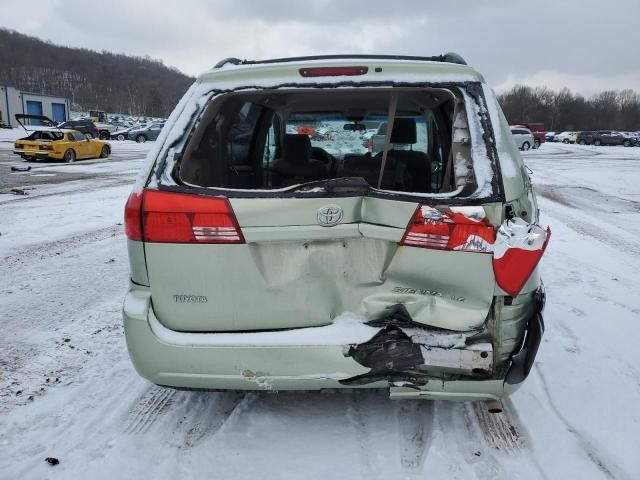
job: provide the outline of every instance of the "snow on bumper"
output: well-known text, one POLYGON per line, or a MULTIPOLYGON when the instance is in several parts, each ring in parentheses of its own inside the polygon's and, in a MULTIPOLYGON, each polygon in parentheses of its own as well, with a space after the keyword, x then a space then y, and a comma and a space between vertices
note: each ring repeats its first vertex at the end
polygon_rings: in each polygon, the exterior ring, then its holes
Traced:
MULTIPOLYGON (((352 355, 353 349, 380 335, 381 330, 348 316, 337 324, 343 337, 332 341, 330 326, 279 332, 228 334, 197 334, 172 331, 163 326, 155 317, 148 288, 133 286, 127 294, 123 307, 123 315, 127 345, 132 362, 140 375, 159 385, 190 389, 269 390, 312 390, 361 387, 370 388, 390 388, 390 396, 400 398, 438 398, 458 400, 479 400, 504 397, 516 389, 519 385, 510 385, 501 380, 488 379, 445 381, 435 378, 423 378, 419 387, 409 382, 372 376, 372 369, 361 363, 352 355), (350 381, 354 379, 366 379, 366 381, 350 381)), ((447 371, 459 362, 471 372, 477 363, 490 370, 492 356, 490 344, 481 344, 471 349, 448 349, 438 345, 427 348, 420 346, 424 359, 432 364, 433 371, 447 371)), ((450 341, 457 341, 454 334, 450 341)))

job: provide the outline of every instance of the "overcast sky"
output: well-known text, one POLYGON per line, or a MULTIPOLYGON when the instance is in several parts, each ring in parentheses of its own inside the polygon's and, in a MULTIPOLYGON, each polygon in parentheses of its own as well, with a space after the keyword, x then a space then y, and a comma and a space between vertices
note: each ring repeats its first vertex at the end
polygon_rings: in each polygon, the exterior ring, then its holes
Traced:
POLYGON ((640 91, 640 6, 637 0, 490 0, 358 0, 308 0, 302 1, 260 0, 112 0, 101 2, 70 0, 0 0, 0 25, 59 44, 156 58, 191 75, 197 75, 223 58, 231 56, 256 59, 303 55, 341 53, 364 53, 430 55, 456 51, 481 72, 494 88, 502 91, 516 83, 547 86, 557 89, 565 86, 587 95, 599 90, 630 88, 640 91))

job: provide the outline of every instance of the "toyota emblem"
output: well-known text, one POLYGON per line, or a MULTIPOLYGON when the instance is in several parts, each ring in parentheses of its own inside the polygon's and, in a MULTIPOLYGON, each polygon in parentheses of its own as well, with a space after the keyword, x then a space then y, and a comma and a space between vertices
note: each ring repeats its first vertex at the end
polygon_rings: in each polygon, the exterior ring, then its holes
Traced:
POLYGON ((334 226, 341 222, 343 215, 343 211, 341 207, 335 204, 326 205, 319 208, 317 215, 317 220, 319 225, 327 227, 334 226))

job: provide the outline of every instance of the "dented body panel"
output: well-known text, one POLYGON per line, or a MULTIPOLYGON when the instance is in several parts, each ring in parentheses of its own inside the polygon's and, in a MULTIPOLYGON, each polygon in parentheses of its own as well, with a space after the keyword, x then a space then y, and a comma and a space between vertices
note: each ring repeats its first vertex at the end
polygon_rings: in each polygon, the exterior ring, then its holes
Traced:
MULTIPOLYGON (((443 399, 460 401, 498 399, 513 393, 520 383, 510 384, 501 379, 492 379, 485 376, 467 377, 459 375, 450 377, 433 372, 419 375, 419 384, 410 376, 381 376, 371 379, 371 368, 356 361, 350 354, 348 345, 323 345, 316 342, 295 345, 276 341, 253 345, 245 340, 238 346, 233 340, 215 339, 221 335, 234 335, 237 339, 239 334, 199 334, 195 345, 193 334, 170 331, 161 325, 155 317, 148 288, 132 285, 123 305, 123 316, 128 349, 133 363, 139 374, 157 384, 182 388, 200 389, 265 390, 311 390, 353 388, 389 388, 391 397, 401 399, 443 399)), ((447 349, 455 355, 457 350, 447 349)), ((464 369, 465 358, 460 363, 464 369)), ((469 354, 457 353, 461 357, 469 354)), ((442 348, 432 347, 442 352, 442 348)))

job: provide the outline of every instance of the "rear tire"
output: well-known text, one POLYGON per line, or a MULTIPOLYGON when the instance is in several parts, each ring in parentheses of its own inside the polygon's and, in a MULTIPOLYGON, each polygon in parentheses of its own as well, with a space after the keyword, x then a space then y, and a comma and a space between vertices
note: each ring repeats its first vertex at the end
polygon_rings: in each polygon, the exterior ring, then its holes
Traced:
POLYGON ((125 140, 125 136, 122 134, 118 134, 116 138, 119 141, 123 141, 125 140))
POLYGON ((101 131, 99 135, 99 139, 102 140, 108 140, 110 137, 110 133, 106 131, 101 131))
POLYGON ((105 145, 101 148, 100 158, 105 158, 109 157, 110 153, 110 149, 109 146, 105 145))
POLYGON ((538 139, 534 140, 534 148, 536 149, 540 148, 541 143, 538 139))
POLYGON ((624 140, 623 142, 623 146, 625 147, 629 147, 631 146, 631 142, 628 140, 624 140))
POLYGON ((597 139, 594 141, 594 145, 597 146, 601 146, 602 142, 601 144, 601 140, 597 139))
POLYGON ((564 144, 568 144, 569 142, 569 140, 567 139, 563 139, 562 142, 564 144))
POLYGON ((581 145, 585 145, 587 144, 585 140, 580 140, 579 143, 581 145))
POLYGON ((64 157, 64 158, 67 163, 71 163, 75 162, 76 158, 76 154, 74 150, 73 149, 69 149, 65 152, 64 157))
POLYGON ((529 142, 527 141, 525 141, 522 145, 522 150, 526 151, 530 149, 531 146, 529 142))
POLYGON ((141 134, 136 137, 136 142, 139 143, 145 143, 147 140, 146 136, 141 134))

